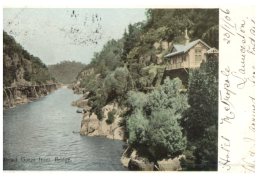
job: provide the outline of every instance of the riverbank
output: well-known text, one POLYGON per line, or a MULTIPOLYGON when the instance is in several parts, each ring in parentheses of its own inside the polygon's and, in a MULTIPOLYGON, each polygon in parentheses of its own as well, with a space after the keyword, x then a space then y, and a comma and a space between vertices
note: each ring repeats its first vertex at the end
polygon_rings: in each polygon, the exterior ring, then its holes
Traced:
POLYGON ((118 107, 118 103, 114 102, 107 105, 102 108, 102 116, 103 116, 101 120, 100 121, 95 113, 91 113, 91 108, 88 104, 88 99, 86 99, 86 95, 83 95, 83 97, 76 101, 72 102, 72 105, 80 108, 83 110, 77 111, 82 113, 82 118, 80 131, 80 135, 87 136, 99 136, 115 140, 122 140, 122 142, 125 138, 125 132, 124 128, 121 123, 123 122, 123 118, 121 116, 122 112, 123 114, 123 109, 118 107))
POLYGON ((120 160, 124 167, 128 168, 129 170, 136 171, 181 171, 182 169, 181 165, 181 161, 186 159, 185 156, 186 155, 180 155, 173 158, 165 158, 160 160, 152 161, 145 157, 139 152, 135 149, 128 147, 127 147, 122 155, 120 160))
POLYGON ((81 119, 81 115, 75 112, 77 108, 70 105, 72 101, 79 99, 80 95, 76 95, 69 89, 65 87, 62 87, 46 96, 34 102, 18 106, 14 108, 3 111, 3 162, 3 170, 35 170, 40 171, 44 170, 65 171, 122 171, 127 170, 120 164, 120 158, 123 152, 122 148, 123 142, 116 140, 112 141, 101 137, 86 137, 76 133, 79 129, 81 119))
POLYGON ((61 87, 61 85, 59 84, 43 84, 41 85, 35 85, 21 86, 17 86, 7 87, 3 88, 3 107, 4 109, 13 108, 17 105, 24 104, 34 101, 49 94, 54 91, 61 87))
MULTIPOLYGON (((125 121, 123 117, 124 114, 127 110, 127 108, 122 109, 117 102, 114 101, 102 107, 101 112, 102 119, 98 119, 97 115, 93 112, 91 112, 91 108, 88 103, 89 94, 87 91, 79 100, 72 102, 72 105, 81 108, 76 111, 82 113, 82 118, 80 130, 80 135, 94 137, 104 137, 109 139, 125 141, 124 150, 120 160, 123 166, 129 170, 138 171, 180 171, 183 169, 181 165, 182 161, 186 160, 186 156, 182 154, 171 157, 166 157, 155 160, 148 158, 146 154, 142 150, 138 148, 131 148, 128 143, 126 135, 125 128, 122 123, 125 121), (107 121, 112 120, 112 123, 107 121)), ((78 89, 75 93, 78 93, 78 89)))

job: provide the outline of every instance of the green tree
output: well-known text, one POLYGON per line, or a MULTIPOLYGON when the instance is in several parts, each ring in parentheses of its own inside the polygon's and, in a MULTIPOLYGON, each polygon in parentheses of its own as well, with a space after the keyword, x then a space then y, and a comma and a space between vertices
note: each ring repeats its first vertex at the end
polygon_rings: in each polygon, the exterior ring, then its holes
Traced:
MULTIPOLYGON (((165 31, 165 35, 164 39, 170 42, 171 41, 178 42, 179 36, 184 36, 183 32, 187 28, 190 33, 191 40, 202 39, 204 35, 209 32, 211 28, 218 26, 218 9, 148 9, 146 13, 147 15, 147 23, 145 27, 145 31, 148 31, 152 29, 157 29, 161 27, 165 27, 168 31, 165 31)), ((211 46, 218 47, 218 33, 219 32, 215 31, 214 38, 212 34, 211 37, 213 38, 204 38, 205 42, 211 46)))
POLYGON ((124 42, 123 45, 123 51, 121 57, 124 62, 126 62, 127 56, 129 53, 135 46, 138 41, 140 41, 140 36, 141 30, 143 26, 143 23, 137 23, 133 25, 131 24, 128 25, 128 32, 125 31, 123 37, 124 42))
POLYGON ((181 118, 181 115, 184 110, 188 107, 186 94, 182 93, 181 92, 182 87, 183 88, 181 80, 177 78, 170 80, 168 76, 164 81, 164 84, 160 86, 150 94, 148 96, 148 101, 149 101, 146 107, 145 108, 148 115, 154 111, 157 111, 163 109, 168 109, 172 110, 175 115, 178 115, 178 118, 181 118))
POLYGON ((129 144, 134 147, 138 148, 139 147, 144 147, 145 149, 147 142, 147 128, 148 130, 149 121, 143 114, 141 110, 137 110, 128 118, 127 127, 129 134, 129 144))
POLYGON ((70 84, 74 82, 78 73, 85 67, 86 67, 86 65, 80 62, 72 61, 62 61, 56 64, 50 65, 49 64, 48 68, 52 76, 53 76, 60 82, 66 84, 70 84))
POLYGON ((107 76, 104 81, 104 92, 107 93, 108 97, 108 101, 107 102, 111 101, 115 99, 120 100, 126 96, 125 94, 132 88, 132 80, 130 75, 128 69, 124 67, 119 67, 121 68, 118 68, 107 76))
POLYGON ((183 151, 186 147, 186 138, 182 132, 182 127, 178 124, 180 123, 181 113, 188 107, 187 103, 186 94, 179 92, 182 85, 181 81, 178 79, 171 80, 169 78, 165 79, 165 80, 163 85, 150 93, 146 94, 142 94, 139 92, 135 92, 131 91, 128 95, 128 99, 127 102, 131 109, 131 113, 127 120, 127 127, 129 134, 129 144, 140 152, 142 152, 142 155, 146 155, 150 160, 156 160, 167 157, 171 157, 175 156, 183 151))
POLYGON ((195 169, 200 170, 217 170, 217 140, 218 134, 217 135, 218 124, 218 58, 213 56, 204 63, 201 65, 200 69, 196 69, 193 71, 191 73, 189 81, 188 96, 188 102, 190 106, 185 112, 184 116, 182 120, 182 125, 185 129, 187 135, 189 148, 194 147, 195 165, 195 169))
POLYGON ((116 111, 114 108, 113 110, 108 112, 108 117, 106 121, 107 124, 112 124, 114 122, 116 111))
POLYGON ((183 135, 182 131, 182 127, 179 126, 178 119, 178 115, 170 110, 166 110, 160 110, 152 113, 149 124, 147 133, 149 142, 147 146, 149 151, 153 156, 156 160, 168 157, 168 156, 172 157, 182 153, 185 150, 187 141, 185 136, 183 135))
POLYGON ((148 98, 146 94, 142 92, 134 91, 129 91, 127 94, 127 101, 126 101, 128 105, 128 107, 132 110, 139 110, 143 111, 143 108, 147 105, 148 101, 148 98))
POLYGON ((5 86, 10 86, 16 79, 17 81, 17 75, 16 77, 17 70, 21 70, 25 71, 24 74, 23 78, 27 81, 35 83, 45 83, 52 78, 46 66, 39 58, 32 55, 27 51, 19 44, 17 43, 13 37, 9 35, 4 31, 3 34, 3 64, 4 77, 3 81, 5 86), (31 68, 31 70, 27 69, 31 68))

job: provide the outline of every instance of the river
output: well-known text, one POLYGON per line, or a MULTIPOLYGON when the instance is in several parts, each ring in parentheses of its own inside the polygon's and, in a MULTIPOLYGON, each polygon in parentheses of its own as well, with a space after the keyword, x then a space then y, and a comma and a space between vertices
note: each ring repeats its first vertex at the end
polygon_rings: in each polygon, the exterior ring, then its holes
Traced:
POLYGON ((3 166, 4 170, 93 170, 95 171, 100 170, 104 171, 111 170, 125 170, 120 162, 120 158, 123 151, 123 142, 121 141, 110 140, 102 137, 94 137, 80 136, 78 132, 79 132, 82 116, 81 114, 76 113, 77 108, 71 106, 71 102, 79 98, 81 96, 73 94, 72 90, 66 88, 62 88, 34 102, 18 106, 4 111, 3 114, 3 152, 4 162, 3 166))

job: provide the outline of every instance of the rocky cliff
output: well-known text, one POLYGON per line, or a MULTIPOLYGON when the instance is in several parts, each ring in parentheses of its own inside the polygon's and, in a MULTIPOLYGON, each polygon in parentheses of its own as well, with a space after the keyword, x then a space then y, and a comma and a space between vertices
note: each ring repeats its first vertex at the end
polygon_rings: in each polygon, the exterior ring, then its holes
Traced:
POLYGON ((124 152, 120 160, 124 167, 126 167, 130 170, 139 171, 181 171, 182 169, 181 165, 181 161, 186 159, 184 155, 180 155, 174 158, 167 158, 155 161, 151 161, 144 157, 135 149, 128 147, 124 152))
POLYGON ((17 104, 26 103, 32 100, 40 97, 46 95, 58 87, 53 83, 55 83, 55 79, 51 77, 47 67, 39 58, 32 55, 27 52, 21 45, 17 43, 13 37, 9 35, 5 32, 3 32, 3 87, 4 87, 3 91, 4 107, 6 108, 15 106, 17 104))
POLYGON ((24 49, 21 45, 17 43, 13 37, 9 35, 5 32, 3 32, 3 65, 4 79, 3 77, 5 87, 23 85, 41 84, 46 83, 53 83, 55 79, 51 76, 47 67, 39 58, 32 55, 24 49))
POLYGON ((102 136, 111 139, 120 140, 124 140, 125 136, 124 134, 125 132, 124 128, 120 125, 123 120, 124 119, 120 116, 123 110, 122 109, 118 107, 118 103, 111 103, 107 105, 102 108, 102 112, 103 118, 99 120, 96 114, 90 112, 91 108, 88 105, 88 100, 83 97, 79 100, 72 103, 72 105, 77 106, 84 109, 82 110, 83 116, 83 118, 81 122, 80 135, 89 136, 102 136))

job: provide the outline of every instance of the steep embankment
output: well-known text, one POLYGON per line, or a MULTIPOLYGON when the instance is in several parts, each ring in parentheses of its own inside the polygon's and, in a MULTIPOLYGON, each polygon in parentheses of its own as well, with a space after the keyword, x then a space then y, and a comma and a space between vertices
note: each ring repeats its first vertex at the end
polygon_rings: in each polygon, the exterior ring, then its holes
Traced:
POLYGON ((80 62, 72 61, 63 61, 61 62, 56 64, 50 65, 48 65, 48 69, 49 69, 51 75, 58 81, 64 84, 70 84, 75 81, 75 79, 78 74, 86 65, 80 62))
POLYGON ((11 107, 21 103, 25 103, 32 99, 35 99, 42 96, 46 95, 50 92, 56 88, 55 81, 51 76, 46 66, 39 58, 32 55, 25 50, 21 45, 17 43, 13 37, 9 35, 5 32, 3 32, 3 87, 4 107, 11 107))
POLYGON ((104 113, 104 108, 108 107, 114 103, 118 103, 118 108, 125 108, 120 122, 127 141, 128 148, 122 157, 122 163, 131 170, 216 170, 217 166, 217 123, 217 82, 217 58, 208 61, 199 68, 190 73, 192 77, 186 82, 178 79, 168 79, 164 69, 169 64, 164 58, 165 54, 172 52, 174 44, 185 44, 185 33, 187 29, 191 41, 201 39, 213 47, 218 47, 218 9, 147 9, 147 21, 129 25, 128 29, 120 40, 111 40, 107 42, 99 53, 95 54, 90 64, 79 73, 76 83, 73 88, 75 92, 85 93, 84 102, 79 104, 84 108, 85 112, 81 126, 81 131, 86 135, 102 135, 106 132, 102 124, 108 116, 104 113), (179 160, 186 157, 186 163, 181 166, 179 160), (209 134, 211 139, 206 138, 209 134), (205 121, 210 118, 209 122, 205 121), (209 93, 204 97, 205 93, 209 93))
POLYGON ((88 101, 86 93, 82 98, 77 101, 73 102, 72 105, 77 106, 83 110, 78 110, 78 112, 82 112, 83 114, 83 118, 81 122, 80 135, 91 136, 102 136, 111 139, 120 140, 124 140, 125 136, 125 131, 123 126, 122 125, 123 119, 121 115, 123 112, 124 114, 124 109, 120 108, 119 107, 117 102, 114 102, 107 105, 102 108, 102 120, 98 119, 97 115, 95 113, 91 112, 91 108, 88 104, 88 101))

